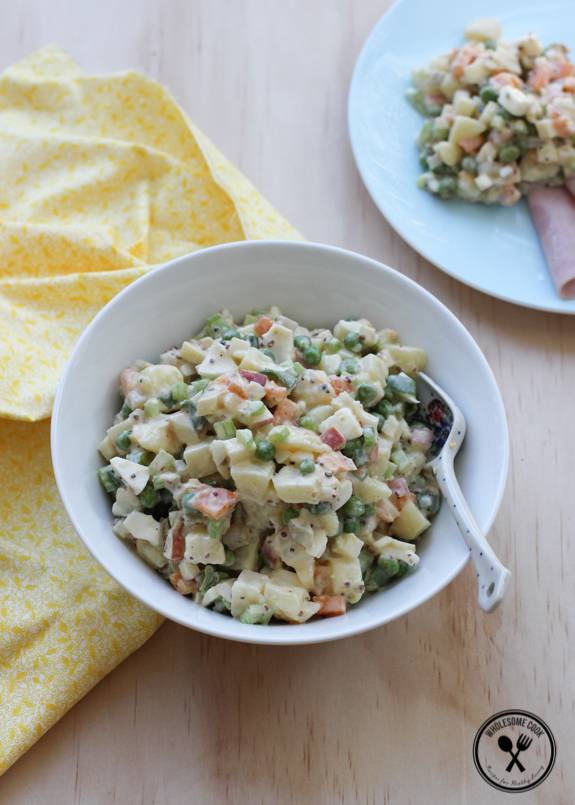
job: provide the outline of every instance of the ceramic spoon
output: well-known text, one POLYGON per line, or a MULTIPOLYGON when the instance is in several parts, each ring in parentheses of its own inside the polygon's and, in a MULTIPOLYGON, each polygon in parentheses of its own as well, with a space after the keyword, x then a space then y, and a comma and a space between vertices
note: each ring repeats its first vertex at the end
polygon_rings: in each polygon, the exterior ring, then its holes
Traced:
POLYGON ((463 441, 466 430, 465 420, 460 410, 443 390, 425 374, 418 374, 418 389, 420 397, 419 417, 434 433, 434 441, 427 456, 432 455, 426 466, 431 468, 437 480, 439 487, 469 549, 477 574, 479 591, 478 600, 480 607, 487 613, 493 612, 501 604, 511 583, 511 574, 501 563, 481 532, 464 498, 455 476, 454 467, 454 459, 463 441))

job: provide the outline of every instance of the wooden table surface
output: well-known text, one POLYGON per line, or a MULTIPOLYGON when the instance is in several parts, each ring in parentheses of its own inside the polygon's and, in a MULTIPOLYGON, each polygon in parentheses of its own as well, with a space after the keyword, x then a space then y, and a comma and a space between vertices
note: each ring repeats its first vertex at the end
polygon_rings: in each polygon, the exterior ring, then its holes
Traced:
POLYGON ((346 127, 347 94, 353 65, 369 32, 389 4, 386 0, 82 0, 23 0, 7 5, 0 28, 0 68, 48 43, 59 42, 89 71, 141 69, 169 87, 196 123, 308 239, 358 251, 397 268, 436 295, 459 317, 481 346, 499 381, 509 419, 512 459, 507 489, 490 541, 514 576, 514 586, 503 608, 490 617, 478 610, 474 572, 470 566, 443 592, 411 614, 368 634, 321 646, 266 648, 225 642, 167 622, 150 641, 99 684, 0 779, 1 805, 100 804, 261 803, 488 804, 509 802, 509 796, 490 787, 479 777, 472 760, 472 741, 481 723, 495 712, 513 707, 532 711, 548 722, 557 739, 558 759, 552 774, 541 787, 516 797, 520 803, 574 803, 575 763, 567 761, 575 745, 574 709, 575 561, 572 512, 575 442, 570 396, 575 382, 575 317, 548 314, 506 304, 462 285, 423 260, 393 232, 374 207, 355 170, 346 127))

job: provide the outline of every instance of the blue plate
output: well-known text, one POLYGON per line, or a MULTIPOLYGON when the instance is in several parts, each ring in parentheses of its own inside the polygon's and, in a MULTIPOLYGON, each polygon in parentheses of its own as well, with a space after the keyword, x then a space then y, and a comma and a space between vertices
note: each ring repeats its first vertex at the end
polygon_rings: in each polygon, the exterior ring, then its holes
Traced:
POLYGON ((575 300, 561 301, 554 286, 525 200, 510 208, 465 203, 459 200, 442 201, 417 188, 416 181, 421 172, 414 138, 425 121, 405 100, 404 93, 409 86, 412 68, 425 65, 433 58, 464 42, 463 27, 475 17, 495 16, 501 20, 505 39, 513 39, 528 32, 536 33, 544 45, 559 41, 575 49, 575 3, 571 1, 527 6, 524 0, 415 0, 400 0, 380 20, 365 44, 356 65, 351 85, 348 112, 351 143, 359 172, 376 205, 394 228, 414 249, 442 270, 463 282, 490 295, 524 306, 557 312, 575 314, 575 300))

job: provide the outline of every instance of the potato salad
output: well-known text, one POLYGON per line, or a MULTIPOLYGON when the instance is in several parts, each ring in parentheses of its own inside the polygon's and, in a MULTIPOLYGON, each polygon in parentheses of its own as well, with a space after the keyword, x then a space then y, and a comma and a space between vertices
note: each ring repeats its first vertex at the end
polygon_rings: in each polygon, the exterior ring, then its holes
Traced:
POLYGON ((464 30, 466 43, 431 61, 429 66, 413 71, 414 87, 407 93, 415 108, 427 119, 417 138, 421 164, 425 171, 418 180, 419 187, 445 199, 456 196, 469 202, 498 203, 509 207, 536 185, 562 185, 566 178, 575 175, 575 65, 568 59, 568 49, 562 44, 542 45, 536 35, 530 33, 513 41, 501 39, 502 30, 498 19, 485 18, 473 21, 464 30))
POLYGON ((98 449, 108 464, 99 470, 99 479, 112 500, 113 533, 133 544, 140 557, 169 581, 177 591, 201 605, 251 624, 267 624, 273 619, 297 625, 313 617, 345 614, 347 606, 401 578, 419 562, 415 544, 439 506, 439 492, 432 473, 424 467, 433 432, 413 418, 417 407, 416 376, 427 360, 423 349, 402 345, 393 330, 379 330, 364 318, 340 320, 333 329, 306 329, 274 307, 247 315, 240 326, 226 309, 208 318, 202 332, 163 353, 155 365, 140 359, 121 373, 122 406, 98 449))

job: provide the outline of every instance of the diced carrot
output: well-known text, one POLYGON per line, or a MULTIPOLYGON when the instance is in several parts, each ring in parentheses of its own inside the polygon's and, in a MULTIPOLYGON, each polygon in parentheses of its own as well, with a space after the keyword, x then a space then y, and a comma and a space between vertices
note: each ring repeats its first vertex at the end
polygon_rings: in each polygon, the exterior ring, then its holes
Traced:
POLYGON ((355 471, 357 468, 352 459, 345 457, 339 450, 327 453, 323 453, 318 459, 317 463, 324 471, 336 474, 346 471, 355 471))
POLYGON ((555 80, 567 77, 573 75, 575 71, 575 65, 566 59, 558 59, 550 62, 551 75, 551 79, 555 80))
POLYGON ((500 203, 505 206, 512 206, 519 201, 521 197, 521 193, 515 185, 510 183, 503 186, 500 196, 500 203))
POLYGON ((476 136, 460 140, 458 144, 469 154, 476 153, 482 146, 485 142, 485 137, 481 134, 476 136))
POLYGON ((537 62, 529 73, 527 80, 528 85, 537 91, 540 91, 549 84, 551 76, 551 69, 546 61, 537 62))
POLYGON ((330 576, 330 569, 328 565, 322 565, 316 564, 314 571, 314 581, 311 590, 312 593, 317 596, 325 595, 330 576))
POLYGON ((176 590, 183 595, 188 595, 197 592, 199 588, 195 579, 187 580, 182 577, 181 573, 177 572, 169 576, 170 581, 176 590))
POLYGON ((412 502, 415 504, 417 503, 416 496, 411 492, 404 496, 398 497, 396 505, 397 508, 400 512, 410 500, 412 502))
POLYGON ((563 92, 574 94, 575 92, 575 79, 572 75, 568 77, 566 77, 563 83, 563 92))
POLYGON ((339 377, 334 376, 330 376, 329 380, 335 392, 336 396, 344 392, 350 393, 355 390, 355 388, 349 376, 339 377))
POLYGON ((265 385, 265 400, 272 405, 276 404, 287 397, 287 389, 274 381, 268 379, 265 385))
POLYGON ((120 378, 122 390, 125 396, 132 391, 138 386, 140 372, 131 368, 127 368, 122 371, 120 378))
POLYGON ((507 86, 518 88, 522 87, 522 81, 517 75, 507 72, 500 72, 490 77, 489 81, 490 85, 497 89, 507 86))
POLYGON ((331 427, 322 434, 320 438, 326 444, 334 450, 338 450, 345 445, 346 441, 345 437, 334 427, 331 427))
POLYGON ((575 132, 575 121, 564 115, 554 120, 553 125, 557 136, 564 138, 572 137, 575 132))
POLYGON ((263 315, 259 315, 257 321, 254 325, 254 333, 261 336, 267 332, 274 325, 274 321, 268 317, 263 315))
POLYGON ((313 599, 314 603, 320 603, 320 608, 317 613, 318 615, 333 616, 343 615, 346 611, 346 598, 342 595, 323 595, 321 596, 314 596, 313 599))
POLYGON ((195 494, 193 501, 193 507, 205 515, 213 519, 220 519, 226 516, 234 507, 238 500, 238 495, 226 489, 218 487, 215 488, 209 487, 195 494))
POLYGON ((293 401, 288 399, 285 399, 280 401, 274 410, 273 421, 275 426, 295 421, 293 420, 298 410, 298 406, 293 401))
POLYGON ((230 380, 229 387, 230 392, 234 393, 243 399, 248 399, 249 395, 248 385, 246 381, 244 381, 242 377, 238 375, 234 375, 236 376, 230 380))
POLYGON ((463 77, 464 69, 475 60, 476 56, 472 49, 465 46, 456 49, 451 62, 451 72, 454 78, 459 79, 463 77))
POLYGON ((258 372, 247 370, 240 369, 240 374, 249 382, 255 382, 260 385, 265 387, 267 380, 266 376, 258 372))

